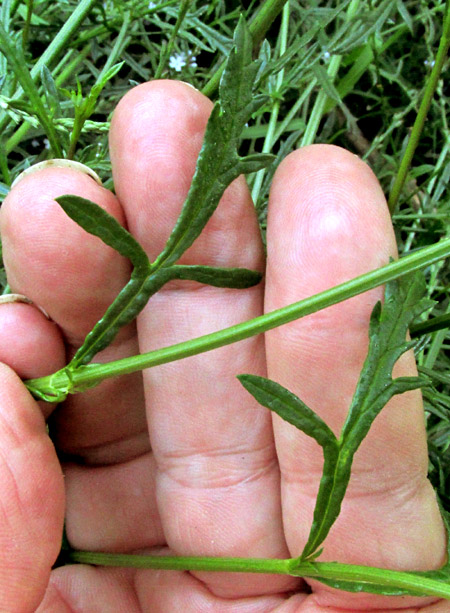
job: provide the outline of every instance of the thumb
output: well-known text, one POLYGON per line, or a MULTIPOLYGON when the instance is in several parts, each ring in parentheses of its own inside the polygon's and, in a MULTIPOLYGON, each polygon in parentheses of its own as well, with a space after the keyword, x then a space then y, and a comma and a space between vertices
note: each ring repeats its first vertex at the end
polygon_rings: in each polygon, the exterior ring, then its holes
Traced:
POLYGON ((17 375, 7 366, 0 362, 0 611, 20 613, 29 613, 36 610, 44 595, 51 569, 60 549, 64 515, 64 491, 63 476, 55 450, 47 434, 44 418, 38 405, 32 398, 17 375))

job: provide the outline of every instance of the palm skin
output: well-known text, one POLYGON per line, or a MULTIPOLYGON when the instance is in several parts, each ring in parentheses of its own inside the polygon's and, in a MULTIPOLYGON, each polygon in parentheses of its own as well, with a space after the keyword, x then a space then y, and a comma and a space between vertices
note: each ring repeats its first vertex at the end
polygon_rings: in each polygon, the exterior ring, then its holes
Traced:
MULTIPOLYGON (((68 192, 94 200, 126 226, 154 259, 163 248, 187 193, 211 105, 200 93, 180 82, 156 81, 133 88, 117 105, 109 135, 116 197, 82 173, 66 168, 47 168, 23 178, 10 192, 1 211, 4 258, 12 291, 25 294, 49 313, 50 321, 31 304, 4 304, 0 311, 0 416, 0 610, 19 612, 219 612, 335 613, 345 611, 417 611, 443 613, 449 604, 429 599, 352 595, 291 577, 97 568, 80 565, 50 570, 58 552, 64 516, 70 544, 79 549, 118 552, 170 551, 174 554, 287 558, 299 554, 308 534, 323 459, 316 443, 258 405, 236 380, 237 373, 253 373, 271 377, 298 395, 337 432, 342 424, 366 353, 369 314, 382 289, 378 289, 267 333, 208 353, 110 381, 67 400, 50 417, 52 441, 47 437, 43 415, 52 410, 33 401, 19 379, 44 375, 62 367, 129 278, 129 263, 68 219, 53 199, 68 192)), ((332 146, 312 146, 291 154, 278 168, 270 195, 266 262, 251 200, 243 177, 231 185, 204 232, 183 257, 182 263, 248 267, 265 271, 265 283, 246 290, 218 289, 184 281, 165 286, 140 314, 95 361, 111 361, 212 332, 298 300, 384 264, 395 251, 395 239, 382 192, 370 170, 353 155, 332 146)), ((406 569, 424 569, 440 567, 445 557, 445 536, 434 494, 426 478, 427 456, 420 393, 410 392, 393 400, 380 416, 356 456, 351 483, 340 516, 327 539, 322 559, 406 569)), ((401 357, 396 374, 414 374, 412 354, 401 357)))

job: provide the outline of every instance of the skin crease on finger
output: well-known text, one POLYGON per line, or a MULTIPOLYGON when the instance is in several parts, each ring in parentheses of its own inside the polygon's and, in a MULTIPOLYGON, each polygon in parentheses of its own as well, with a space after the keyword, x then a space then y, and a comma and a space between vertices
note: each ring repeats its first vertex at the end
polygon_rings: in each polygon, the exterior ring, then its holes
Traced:
MULTIPOLYGON (((334 597, 339 600, 339 604, 326 603, 327 593, 307 595, 303 594, 296 594, 292 596, 279 594, 232 599, 215 595, 211 586, 216 589, 218 584, 214 585, 214 578, 210 575, 203 575, 203 582, 186 573, 177 573, 145 571, 139 572, 120 572, 116 570, 97 569, 84 567, 66 567, 57 570, 54 574, 53 587, 49 590, 47 601, 39 609, 39 613, 60 613, 64 612, 89 613, 92 609, 92 597, 96 599, 95 605, 99 610, 115 612, 121 610, 125 610, 134 613, 138 611, 157 613, 170 613, 180 610, 195 613, 211 612, 218 613, 224 612, 237 613, 261 613, 265 612, 290 613, 344 613, 352 611, 376 611, 388 613, 395 610, 416 611, 408 604, 406 599, 397 600, 385 599, 386 604, 373 600, 371 605, 364 605, 345 594, 339 593, 334 597), (350 607, 349 603, 349 597, 352 603, 350 607), (53 608, 51 603, 53 598, 53 608)), ((299 520, 298 509, 293 512, 289 511, 289 517, 286 516, 290 506, 286 504, 284 521, 286 526, 290 526, 291 530, 299 529, 299 520)), ((289 161, 292 165, 289 173, 291 177, 301 178, 305 172, 305 165, 299 163, 299 158, 291 157, 289 161)), ((283 182, 287 188, 293 190, 292 180, 287 177, 283 176, 283 172, 289 167, 287 162, 274 179, 274 189, 279 188, 283 182)), ((272 242, 281 246, 285 240, 286 231, 290 229, 286 224, 286 220, 279 219, 280 226, 283 232, 276 233, 276 226, 274 226, 275 232, 272 238, 272 242)), ((218 516, 214 506, 205 505, 202 509, 203 517, 212 510, 212 520, 229 521, 229 526, 234 525, 225 514, 218 516)), ((146 218, 143 209, 137 211, 135 220, 140 215, 141 219, 135 222, 136 228, 148 228, 152 226, 151 219, 146 218)), ((290 377, 298 376, 299 372, 303 372, 299 366, 300 362, 298 357, 289 365, 283 364, 279 365, 287 369, 290 377)), ((168 223, 167 209, 160 212, 159 223, 166 226, 160 236, 155 239, 155 243, 163 243, 162 235, 167 233, 167 228, 173 220, 168 223)), ((447 603, 440 603, 421 610, 425 613, 445 613, 447 603)), ((199 524, 192 522, 186 526, 185 535, 188 531, 192 538, 196 538, 199 533, 199 524)), ((169 85, 167 89, 163 89, 160 97, 167 100, 167 96, 176 96, 176 91, 179 85, 169 85)), ((273 287, 278 291, 280 300, 292 301, 285 286, 278 289, 275 282, 273 287)), ((246 365, 232 361, 234 355, 228 354, 226 367, 229 371, 231 363, 234 368, 242 368, 246 365)), ((162 295, 160 304, 155 305, 156 314, 163 314, 168 310, 162 295)), ((185 110, 201 105, 198 99, 199 94, 193 92, 194 99, 186 106, 185 110)), ((376 541, 375 527, 380 524, 375 513, 371 520, 373 520, 373 531, 368 534, 376 541)), ((328 156, 324 155, 325 150, 321 151, 322 164, 326 167, 326 158, 332 156, 332 149, 327 149, 328 156)), ((227 305, 221 306, 219 310, 216 303, 216 308, 223 319, 227 314, 227 305)), ((254 506, 246 506, 247 512, 247 518, 250 522, 254 513, 254 506)), ((349 535, 344 522, 344 526, 338 536, 348 540, 349 535)), ((277 202, 272 203, 272 224, 274 217, 274 212, 285 196, 277 202)), ((348 515, 353 525, 360 520, 358 514, 348 515)), ((298 262, 291 269, 299 272, 299 276, 304 272, 298 262)), ((256 417, 263 410, 253 404, 252 409, 256 417)), ((334 155, 342 160, 346 154, 337 152, 334 148, 334 155)), ((361 543, 348 541, 351 546, 356 547, 358 553, 361 543)), ((265 489, 264 498, 276 493, 271 490, 265 489)), ((225 540, 229 537, 227 525, 224 531, 222 527, 225 540)), ((247 435, 251 427, 251 419, 246 423, 247 435)), ((334 550, 339 552, 339 545, 336 539, 334 543, 334 550)), ((215 384, 214 370, 210 370, 210 376, 215 384)), ((198 300, 196 305, 200 306, 201 293, 197 292, 198 300)), ((272 355, 283 355, 282 350, 278 349, 272 355)), ((175 294, 170 292, 166 295, 173 301, 175 294)), ((135 152, 135 157, 142 163, 142 158, 135 152)), ((291 206, 301 206, 290 199, 291 206)), ((187 493, 191 495, 197 490, 191 488, 187 493)), ((241 251, 235 257, 238 262, 242 254, 241 251)), ((240 264, 244 265, 248 260, 245 256, 240 264)), ((181 324, 181 318, 177 316, 174 321, 181 324)), ((199 311, 198 318, 200 324, 203 316, 199 311)), ((284 439, 280 435, 279 448, 283 443, 284 439)), ((370 539, 365 548, 370 552, 370 539)), ((212 359, 213 353, 206 357, 208 362, 212 359)), ((173 414, 168 416, 168 421, 175 419, 173 414)), ((153 171, 156 178, 158 174, 157 166, 153 171)), ((180 194, 172 199, 177 203, 180 194)), ((200 524, 201 516, 197 515, 196 519, 200 524)), ((313 156, 315 150, 311 149, 309 155, 313 156)), ((226 426, 226 414, 224 414, 223 422, 226 426)), ((366 318, 368 310, 367 308, 362 319, 366 318)), ((254 350, 260 351, 260 347, 255 345, 254 350)), ((350 171, 349 162, 346 157, 347 167, 350 171)), ((182 172, 187 173, 185 163, 182 172)), ((361 328, 367 324, 366 320, 361 324, 361 328)), ((275 528, 274 532, 278 535, 279 528, 275 528)), ((202 110, 202 121, 204 126, 204 114, 202 110)), ((217 243, 213 243, 214 249, 217 250, 217 243)), ((157 415, 151 415, 151 419, 156 419, 157 415)), ((303 195, 305 199, 308 194, 308 190, 303 195)), ((367 603, 371 597, 365 596, 367 603)), ((184 134, 182 138, 187 139, 188 135, 184 134)), ((252 246, 246 250, 251 253, 252 246)), ((178 189, 182 192, 181 186, 177 185, 178 189)), ((189 296, 186 296, 186 304, 189 300, 189 296)), ((181 383, 189 379, 182 378, 181 383)), ((298 553, 298 548, 296 544, 294 548, 298 553)), ((285 474, 290 474, 288 467, 285 474)), ((173 486, 179 485, 180 479, 173 486)), ((284 492, 285 499, 289 492, 284 492)), ((376 498, 376 503, 379 503, 380 498, 376 498)), ((164 193, 161 186, 160 195, 164 193)), ((253 221, 253 229, 257 229, 253 221)), ((235 583, 235 575, 231 580, 235 583)), ((131 212, 126 213, 132 218, 131 212)), ((241 412, 237 415, 242 419, 241 412)), ((165 155, 161 153, 161 160, 165 155)), ((250 296, 250 303, 254 298, 250 296)), ((313 261, 310 266, 315 266, 313 261)), ((270 530, 270 525, 265 532, 270 530)), ((116 162, 116 168, 120 162, 116 162)), ((200 415, 194 415, 197 419, 200 415)), ((210 526, 206 524, 206 530, 210 526)), ((27 180, 32 181, 30 176, 27 180)), ((184 469, 181 464, 180 470, 184 469)), ((235 213, 238 219, 238 212, 235 213)), ((165 146, 161 142, 161 147, 165 146)), ((292 237, 288 233, 288 238, 292 237)), ((176 456, 172 460, 177 460, 176 456)), ((88 491, 85 498, 89 495, 88 491)), ((222 507, 224 502, 222 498, 222 507)), ((130 112, 133 110, 129 107, 130 112)), ((203 253, 207 253, 207 249, 203 253)), ((250 551, 247 555, 251 555, 250 551)))

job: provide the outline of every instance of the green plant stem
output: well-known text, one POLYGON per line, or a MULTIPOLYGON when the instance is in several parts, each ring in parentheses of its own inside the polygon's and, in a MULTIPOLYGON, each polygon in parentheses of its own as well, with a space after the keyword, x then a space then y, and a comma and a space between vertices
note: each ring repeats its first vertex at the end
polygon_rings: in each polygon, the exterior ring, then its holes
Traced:
POLYGON ((39 120, 49 140, 53 153, 55 157, 62 157, 62 150, 56 132, 54 125, 47 113, 36 86, 27 67, 22 54, 12 44, 9 36, 0 22, 0 49, 5 56, 9 66, 11 68, 32 105, 35 113, 39 120))
POLYGON ((409 168, 420 138, 432 100, 435 91, 445 62, 450 45, 450 0, 447 0, 446 5, 443 29, 434 65, 427 83, 422 100, 403 156, 391 190, 389 195, 388 204, 391 216, 394 212, 397 204, 404 184, 406 180, 409 168))
POLYGON ((157 69, 153 78, 156 79, 160 79, 166 64, 167 60, 171 53, 180 28, 182 24, 192 0, 183 0, 181 3, 176 22, 173 28, 168 42, 164 49, 159 62, 157 69))
MULTIPOLYGON (((270 26, 281 11, 288 0, 267 0, 249 25, 249 29, 252 36, 254 50, 260 44, 270 26)), ((225 65, 225 60, 219 67, 203 89, 202 93, 210 98, 218 88, 221 76, 225 65)))
MULTIPOLYGON (((116 39, 106 62, 97 78, 97 83, 101 81, 103 77, 113 65, 121 54, 125 44, 126 35, 128 31, 131 16, 129 11, 125 11, 122 26, 116 39)), ((85 123, 89 116, 84 114, 79 117, 75 116, 74 124, 70 139, 69 149, 66 156, 69 160, 73 159, 80 136, 85 123)))
POLYGON ((22 47, 25 52, 26 46, 27 48, 30 27, 33 10, 33 6, 34 2, 33 0, 27 0, 26 5, 27 3, 27 9, 26 18, 22 33, 22 47))
POLYGON ((37 396, 41 393, 52 393, 56 390, 66 390, 70 393, 79 391, 97 384, 104 379, 129 373, 192 356, 236 342, 267 331, 310 314, 374 288, 410 272, 426 267, 435 262, 450 255, 450 239, 445 239, 434 245, 423 249, 382 267, 308 298, 253 319, 210 334, 140 355, 130 357, 104 364, 89 364, 78 368, 72 372, 69 379, 65 369, 48 376, 29 380, 25 382, 29 390, 37 396))
MULTIPOLYGON (((319 125, 324 113, 325 104, 328 98, 327 94, 323 89, 319 91, 316 99, 305 131, 301 140, 300 146, 303 147, 312 144, 315 139, 319 125)), ((334 55, 331 58, 327 71, 327 73, 331 81, 333 81, 339 69, 342 58, 342 56, 334 55)))
MULTIPOLYGON (((311 144, 314 142, 320 122, 324 114, 325 107, 328 99, 328 95, 322 88, 318 94, 313 107, 305 132, 301 140, 300 146, 303 147, 311 144)), ((330 81, 333 82, 339 69, 342 59, 342 55, 332 55, 327 71, 330 81)), ((353 18, 359 8, 360 0, 352 0, 349 5, 347 10, 346 19, 349 20, 353 18)))
MULTIPOLYGON (((275 100, 272 107, 271 114, 262 150, 263 153, 270 153, 274 142, 274 135, 277 124, 278 116, 281 104, 280 94, 284 78, 284 67, 277 75, 275 91, 275 100)), ((288 1, 283 8, 280 34, 279 57, 285 53, 287 46, 287 41, 290 10, 288 1)), ((256 205, 259 195, 266 171, 264 168, 256 173, 255 179, 253 184, 252 193, 252 200, 256 205)))
POLYGON ((416 324, 410 328, 410 332, 411 338, 414 338, 440 330, 443 330, 450 327, 450 313, 448 313, 443 315, 434 317, 424 322, 416 324))
POLYGON ((374 567, 343 564, 332 562, 300 562, 296 559, 278 559, 199 557, 148 556, 101 553, 85 551, 71 551, 68 556, 70 561, 80 563, 105 566, 125 567, 172 570, 223 572, 243 572, 292 575, 310 578, 371 583, 380 586, 403 589, 421 596, 426 595, 450 599, 450 585, 443 582, 413 573, 383 569, 374 567))
MULTIPOLYGON (((44 65, 51 67, 62 52, 67 49, 69 43, 80 28, 81 24, 97 2, 97 0, 80 0, 75 9, 67 21, 58 33, 33 67, 30 72, 32 80, 35 81, 40 78, 41 67, 44 65)), ((4 114, 0 120, 0 133, 2 133, 11 120, 10 115, 4 114)), ((20 98, 23 92, 20 86, 16 91, 13 97, 15 99, 20 98)))
MULTIPOLYGON (((56 87, 62 86, 66 80, 87 57, 91 50, 91 45, 87 44, 81 51, 76 53, 74 57, 55 80, 56 87)), ((5 144, 5 148, 6 154, 8 154, 15 149, 18 144, 24 139, 31 126, 28 122, 23 122, 20 126, 8 139, 5 144)))

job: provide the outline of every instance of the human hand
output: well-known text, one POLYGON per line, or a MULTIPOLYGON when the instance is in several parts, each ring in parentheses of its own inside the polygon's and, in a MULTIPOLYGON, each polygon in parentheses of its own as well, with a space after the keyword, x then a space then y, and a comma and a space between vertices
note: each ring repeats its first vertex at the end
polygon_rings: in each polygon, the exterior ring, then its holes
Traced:
MULTIPOLYGON (((369 315, 382 290, 377 289, 267 333, 208 353, 108 381, 84 393, 70 397, 50 415, 52 442, 48 439, 41 410, 9 367, 0 368, 0 544, 0 612, 71 611, 225 612, 330 613, 344 610, 391 611, 422 606, 426 613, 445 613, 449 604, 428 599, 350 594, 290 577, 100 568, 77 565, 50 570, 59 551, 64 514, 70 544, 77 549, 118 552, 170 551, 175 554, 279 558, 299 555, 309 531, 323 457, 316 443, 258 405, 235 378, 242 372, 269 376, 297 394, 337 432, 343 422, 367 349, 369 315)), ((47 310, 52 322, 30 304, 5 304, 0 307, 0 358, 22 378, 38 377, 62 367, 129 278, 129 262, 72 222, 52 199, 65 193, 77 194, 97 202, 129 229, 153 258, 161 251, 175 222, 190 183, 211 103, 195 90, 179 82, 157 81, 132 89, 119 104, 112 121, 110 141, 116 197, 82 173, 66 168, 47 168, 23 178, 10 192, 0 212, 4 257, 11 288, 47 310)), ((128 326, 94 361, 111 361, 215 331, 301 299, 384 264, 395 254, 395 240, 383 195, 371 171, 352 154, 331 146, 313 146, 293 153, 280 166, 273 181, 268 218, 268 256, 265 264, 254 210, 243 177, 230 187, 202 235, 183 257, 183 263, 236 266, 265 270, 265 283, 246 290, 221 289, 174 281, 155 295, 133 325, 128 326)), ((355 458, 351 482, 340 515, 326 542, 322 559, 403 569, 439 568, 445 557, 445 534, 431 486, 426 479, 427 455, 420 393, 410 392, 393 399, 380 415, 355 458)), ((407 353, 396 366, 398 375, 414 374, 414 357, 407 353)))

